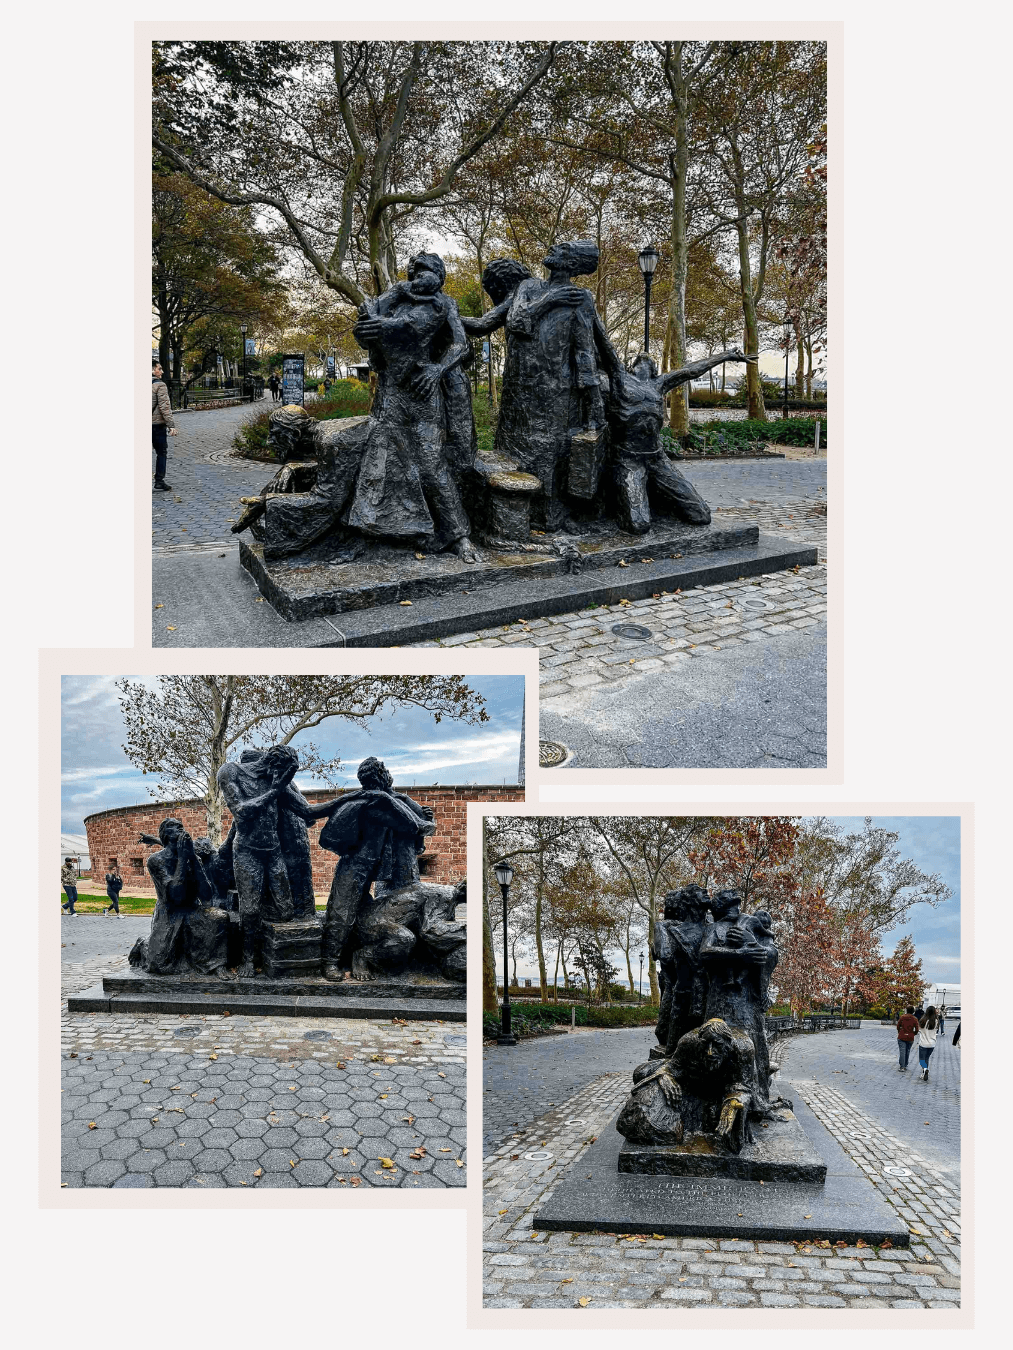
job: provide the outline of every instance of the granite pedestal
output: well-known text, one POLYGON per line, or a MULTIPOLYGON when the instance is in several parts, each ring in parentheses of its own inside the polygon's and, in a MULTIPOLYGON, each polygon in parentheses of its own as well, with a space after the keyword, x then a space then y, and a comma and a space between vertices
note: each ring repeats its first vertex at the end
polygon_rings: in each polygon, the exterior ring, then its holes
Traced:
POLYGON ((335 616, 333 627, 346 646, 403 645, 516 621, 575 611, 592 604, 606 604, 754 576, 816 563, 817 548, 760 535, 756 524, 731 527, 664 525, 640 537, 616 532, 572 537, 576 557, 544 552, 482 550, 483 561, 468 565, 451 553, 416 557, 412 551, 377 546, 353 562, 329 562, 323 556, 268 563, 260 544, 243 539, 239 561, 277 612, 292 623, 335 616))
POLYGON ((728 1177, 649 1175, 618 1171, 623 1140, 612 1121, 586 1153, 569 1166, 532 1223, 535 1230, 631 1233, 778 1241, 823 1240, 880 1244, 888 1239, 896 1248, 909 1245, 908 1230, 896 1211, 881 1198, 872 1184, 805 1107, 797 1108, 808 1142, 827 1168, 824 1184, 787 1181, 744 1180, 728 1177))
POLYGON ((827 1172, 826 1164, 812 1146, 791 1110, 780 1109, 769 1122, 752 1122, 754 1142, 745 1144, 738 1155, 716 1147, 707 1135, 692 1135, 679 1145, 641 1144, 624 1141, 619 1154, 618 1169, 621 1173, 701 1177, 722 1176, 739 1180, 796 1182, 823 1185, 827 1172))
POLYGON ((346 980, 332 983, 318 975, 269 978, 258 977, 154 976, 138 970, 105 976, 101 984, 68 998, 69 1012, 196 1014, 220 1013, 292 1016, 425 1020, 466 1021, 466 985, 425 975, 367 981, 346 980))

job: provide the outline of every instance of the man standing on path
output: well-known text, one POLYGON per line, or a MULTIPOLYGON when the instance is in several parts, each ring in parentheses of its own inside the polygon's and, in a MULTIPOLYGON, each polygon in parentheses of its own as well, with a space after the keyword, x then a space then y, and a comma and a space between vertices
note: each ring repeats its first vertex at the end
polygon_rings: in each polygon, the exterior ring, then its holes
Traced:
POLYGON ((268 382, 272 395, 272 403, 279 399, 280 384, 277 374, 272 373, 268 382))
POLYGON ((914 1038, 919 1030, 918 1020, 914 1013, 913 1007, 908 1007, 897 1023, 899 1058, 899 1071, 906 1071, 914 1038))
POLYGON ((165 476, 167 461, 167 434, 178 435, 173 418, 168 390, 162 378, 162 368, 157 360, 153 360, 152 367, 152 444, 156 457, 153 489, 164 491, 170 491, 172 486, 166 483, 165 476))
POLYGON ((77 878, 76 859, 68 857, 61 868, 61 883, 67 897, 67 901, 61 908, 68 911, 69 915, 75 915, 75 905, 77 901, 77 889, 76 884, 77 878))
POLYGON ((103 911, 103 915, 113 910, 118 918, 120 916, 119 901, 119 894, 123 885, 123 881, 118 869, 117 864, 113 863, 110 872, 105 873, 105 880, 107 893, 110 903, 103 911))

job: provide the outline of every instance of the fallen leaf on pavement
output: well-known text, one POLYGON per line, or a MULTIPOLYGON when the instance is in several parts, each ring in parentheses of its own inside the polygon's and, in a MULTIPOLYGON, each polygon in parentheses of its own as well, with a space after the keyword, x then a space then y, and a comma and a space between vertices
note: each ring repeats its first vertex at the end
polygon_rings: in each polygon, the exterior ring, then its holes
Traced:
POLYGON ((349 1179, 351 1185, 356 1186, 361 1185, 361 1178, 357 1176, 353 1176, 349 1179))
POLYGON ((578 1298, 578 1305, 583 1308, 588 1307, 590 1300, 590 1298, 586 1296, 578 1298))

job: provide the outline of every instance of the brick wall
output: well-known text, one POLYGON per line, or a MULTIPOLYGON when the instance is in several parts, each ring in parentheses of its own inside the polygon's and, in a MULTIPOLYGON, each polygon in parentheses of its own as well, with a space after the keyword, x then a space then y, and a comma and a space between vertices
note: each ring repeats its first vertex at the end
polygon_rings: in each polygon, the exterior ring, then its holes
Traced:
MULTIPOLYGON (((143 804, 109 810, 91 815, 85 821, 94 878, 100 884, 115 857, 124 880, 124 894, 152 893, 145 862, 155 848, 137 842, 141 832, 156 836, 160 822, 170 816, 180 819, 194 839, 207 834, 206 818, 200 799, 143 804)), ((467 871, 466 827, 468 801, 514 802, 526 800, 522 786, 449 786, 397 788, 434 812, 437 833, 427 839, 425 853, 419 858, 423 877, 444 883, 458 881, 467 871)), ((314 888, 318 895, 327 895, 338 856, 319 847, 318 838, 324 819, 309 826, 314 888)), ((327 801, 340 794, 325 789, 309 790, 302 794, 312 803, 327 801)), ((231 825, 231 814, 224 810, 223 837, 231 825)))

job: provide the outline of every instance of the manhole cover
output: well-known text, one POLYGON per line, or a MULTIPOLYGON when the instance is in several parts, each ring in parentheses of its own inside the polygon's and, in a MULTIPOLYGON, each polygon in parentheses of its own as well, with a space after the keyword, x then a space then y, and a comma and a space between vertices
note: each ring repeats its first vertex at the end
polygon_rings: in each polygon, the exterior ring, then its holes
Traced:
POLYGON ((639 640, 647 640, 652 636, 652 632, 649 628, 642 625, 630 624, 619 624, 612 627, 612 632, 616 635, 623 638, 639 640))
POLYGON ((571 1119, 567 1119, 564 1123, 568 1125, 583 1125, 587 1122, 581 1118, 573 1118, 571 1119))
POLYGON ((750 597, 740 601, 743 607, 753 609, 757 609, 768 610, 774 607, 769 601, 754 597, 750 597))
POLYGON ((444 1040, 445 1044, 452 1045, 467 1045, 467 1039, 465 1035, 445 1035, 444 1040))
POLYGON ((175 1038, 186 1039, 193 1039, 201 1034, 201 1028, 194 1026, 180 1026, 173 1033, 175 1038))
POLYGON ((303 1039, 314 1041, 323 1041, 331 1038, 331 1033, 325 1030, 311 1030, 304 1033, 303 1039))
POLYGON ((913 1175, 909 1169, 899 1166, 885 1166, 883 1170, 885 1174, 893 1176, 909 1176, 913 1175))
POLYGON ((551 1152, 545 1151, 534 1151, 523 1154, 525 1159, 533 1161, 543 1161, 551 1159, 553 1156, 551 1152))
POLYGON ((555 742, 542 740, 539 744, 539 767, 554 767, 563 763, 567 758, 569 753, 565 746, 555 742))

